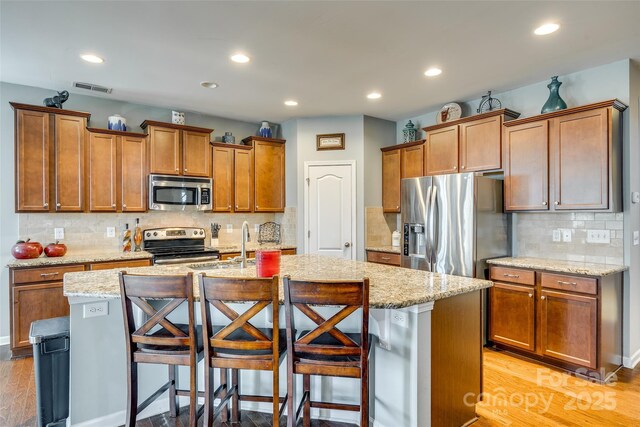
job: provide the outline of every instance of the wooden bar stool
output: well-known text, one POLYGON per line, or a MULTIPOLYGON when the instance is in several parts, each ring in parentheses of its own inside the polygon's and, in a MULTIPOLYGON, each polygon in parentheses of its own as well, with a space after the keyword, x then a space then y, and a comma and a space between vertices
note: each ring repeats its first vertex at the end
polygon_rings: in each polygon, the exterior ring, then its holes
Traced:
POLYGON ((203 408, 197 411, 197 362, 203 358, 203 347, 201 329, 195 327, 193 285, 193 273, 183 276, 165 276, 131 275, 123 271, 119 276, 125 331, 128 368, 127 377, 127 412, 126 427, 135 427, 137 414, 169 389, 169 410, 172 417, 176 417, 179 412, 178 396, 189 396, 190 401, 189 418, 189 426, 196 426, 197 419, 203 408), (168 381, 138 406, 138 363, 163 364, 168 365, 168 381), (181 390, 177 389, 178 366, 190 366, 190 390, 181 390), (174 323, 166 318, 182 304, 187 304, 189 324, 174 323), (139 307, 149 318, 139 328, 135 325, 133 309, 134 305, 139 307), (168 301, 161 309, 155 309, 150 300, 156 305, 163 300, 168 301))
POLYGON ((286 353, 285 330, 279 328, 278 314, 279 306, 278 277, 249 279, 208 277, 200 273, 199 277, 201 310, 202 311, 205 359, 205 410, 204 425, 208 427, 222 410, 222 420, 226 420, 229 402, 231 405, 231 422, 240 422, 239 401, 272 402, 272 425, 277 426, 286 405, 287 397, 281 398, 279 394, 279 367, 286 353), (271 396, 244 395, 240 393, 240 369, 267 371, 272 371, 273 389, 271 396), (250 320, 271 304, 273 328, 257 328, 251 324, 250 320), (224 326, 212 324, 211 306, 228 318, 231 322, 224 326), (227 305, 226 302, 256 302, 241 315, 227 305), (221 385, 212 396, 213 368, 221 368, 221 385), (213 401, 217 393, 221 393, 221 402, 214 412, 213 401), (231 387, 227 383, 226 369, 231 369, 231 387))
POLYGON ((284 283, 287 342, 287 390, 289 398, 287 406, 287 427, 295 426, 301 410, 303 410, 303 426, 310 427, 310 408, 360 411, 360 426, 369 426, 368 393, 368 367, 369 339, 368 326, 369 304, 369 280, 366 278, 361 281, 296 281, 285 275, 284 283), (310 394, 310 375, 361 378, 360 405, 345 404, 313 401, 310 394), (359 333, 345 333, 335 326, 361 308, 362 320, 359 333), (318 325, 314 329, 302 331, 296 340, 294 316, 294 307, 318 325), (327 320, 309 305, 319 306, 336 305, 345 306, 327 320), (303 374, 303 397, 297 409, 294 408, 295 385, 295 374, 303 374))

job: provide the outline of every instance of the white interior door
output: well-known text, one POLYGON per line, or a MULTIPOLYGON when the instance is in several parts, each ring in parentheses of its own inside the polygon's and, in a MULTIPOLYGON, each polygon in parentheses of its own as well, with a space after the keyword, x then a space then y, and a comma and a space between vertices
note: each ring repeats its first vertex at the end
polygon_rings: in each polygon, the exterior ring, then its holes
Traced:
POLYGON ((309 162, 305 164, 305 176, 307 184, 305 193, 306 207, 305 235, 307 242, 306 248, 308 253, 338 257, 346 259, 355 259, 356 254, 355 239, 355 162, 351 161, 321 164, 309 162))

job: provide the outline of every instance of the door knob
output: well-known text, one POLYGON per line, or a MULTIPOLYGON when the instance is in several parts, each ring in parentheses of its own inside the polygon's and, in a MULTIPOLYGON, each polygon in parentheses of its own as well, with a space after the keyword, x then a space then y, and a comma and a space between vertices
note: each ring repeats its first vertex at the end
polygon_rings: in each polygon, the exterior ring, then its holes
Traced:
POLYGON ((351 246, 349 242, 347 242, 343 245, 348 248, 349 247, 351 246))

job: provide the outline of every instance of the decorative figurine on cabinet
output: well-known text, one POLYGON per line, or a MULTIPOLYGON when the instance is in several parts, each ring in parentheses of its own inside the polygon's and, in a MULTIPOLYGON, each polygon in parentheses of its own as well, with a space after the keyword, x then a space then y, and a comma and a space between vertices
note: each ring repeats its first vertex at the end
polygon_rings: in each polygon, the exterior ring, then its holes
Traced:
POLYGON ((259 132, 259 136, 266 138, 271 138, 272 136, 272 131, 270 127, 270 125, 268 121, 262 121, 262 123, 259 132))
POLYGON ((488 91, 486 95, 482 96, 481 101, 477 110, 477 113, 483 113, 488 112, 502 108, 501 102, 496 98, 491 97, 491 91, 488 91))
POLYGON ((410 119, 403 130, 403 141, 404 143, 416 141, 416 138, 417 132, 414 125, 410 119))
POLYGON ((567 108, 566 102, 560 97, 559 90, 562 82, 558 81, 558 76, 553 76, 550 83, 547 86, 550 92, 548 100, 546 101, 541 110, 542 114, 554 111, 562 110, 567 108))
POLYGON ((66 91, 58 92, 58 95, 52 97, 46 98, 45 98, 43 102, 45 106, 50 107, 61 109, 63 109, 62 104, 68 100, 69 96, 69 92, 65 90, 66 91))

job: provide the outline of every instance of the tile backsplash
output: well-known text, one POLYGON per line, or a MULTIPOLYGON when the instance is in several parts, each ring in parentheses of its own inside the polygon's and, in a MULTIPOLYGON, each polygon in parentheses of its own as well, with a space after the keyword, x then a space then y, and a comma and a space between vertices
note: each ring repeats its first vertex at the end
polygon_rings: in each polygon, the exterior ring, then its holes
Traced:
POLYGON ((206 244, 209 245, 210 223, 217 222, 222 227, 219 233, 219 246, 239 245, 241 240, 241 228, 243 221, 247 220, 250 225, 250 232, 252 241, 256 240, 255 225, 270 221, 281 222, 282 241, 286 244, 296 244, 295 208, 286 208, 285 213, 215 214, 210 213, 158 212, 115 214, 70 213, 40 214, 19 214, 19 235, 21 239, 29 238, 44 244, 54 241, 54 228, 60 227, 64 228, 65 238, 60 240, 67 245, 70 253, 87 252, 116 251, 120 249, 120 243, 125 224, 129 224, 129 228, 134 228, 136 218, 140 218, 140 224, 143 229, 149 228, 174 226, 193 227, 203 227, 206 231, 207 237, 206 244), (116 227, 116 238, 107 237, 107 227, 116 227), (232 224, 232 232, 227 232, 227 224, 232 224))
POLYGON ((365 246, 384 246, 391 245, 392 233, 397 228, 397 220, 398 214, 385 214, 382 207, 365 207, 365 213, 366 235, 365 246))
POLYGON ((574 261, 617 264, 623 264, 623 213, 586 213, 524 213, 514 214, 516 219, 516 236, 517 242, 516 246, 517 256, 526 257, 535 257, 574 261), (610 230, 610 243, 587 243, 587 230, 610 230), (571 242, 553 242, 553 231, 558 229, 569 230, 571 234, 571 242))

